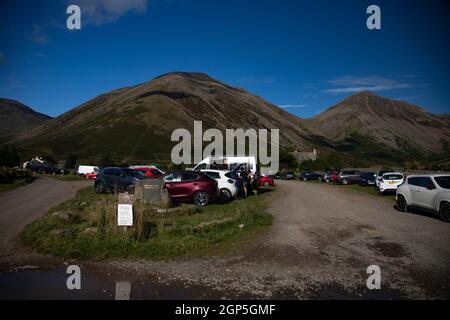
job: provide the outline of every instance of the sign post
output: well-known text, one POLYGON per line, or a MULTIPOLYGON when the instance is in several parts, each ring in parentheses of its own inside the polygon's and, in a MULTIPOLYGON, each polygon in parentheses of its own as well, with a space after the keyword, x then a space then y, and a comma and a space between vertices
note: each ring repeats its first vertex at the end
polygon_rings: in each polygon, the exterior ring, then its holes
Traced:
POLYGON ((118 226, 122 226, 127 227, 133 226, 133 205, 131 204, 118 204, 118 217, 117 222, 118 220, 118 226))

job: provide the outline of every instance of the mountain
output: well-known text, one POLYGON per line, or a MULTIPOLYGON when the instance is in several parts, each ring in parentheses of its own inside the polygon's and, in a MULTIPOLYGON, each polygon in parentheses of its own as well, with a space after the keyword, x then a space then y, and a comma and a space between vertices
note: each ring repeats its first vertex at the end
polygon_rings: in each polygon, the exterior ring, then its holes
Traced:
POLYGON ((115 90, 101 95, 51 120, 41 121, 42 125, 31 130, 26 130, 12 142, 28 155, 41 154, 60 156, 75 154, 83 158, 107 156, 123 160, 140 160, 148 162, 160 162, 169 160, 171 149, 178 142, 171 142, 171 134, 175 129, 184 128, 192 132, 194 120, 203 120, 203 131, 211 128, 226 129, 271 128, 280 129, 280 143, 283 148, 294 150, 310 151, 316 148, 321 156, 334 152, 347 164, 354 165, 421 163, 443 163, 450 152, 450 115, 433 115, 422 108, 404 102, 381 97, 369 92, 362 92, 349 97, 311 119, 301 119, 268 102, 241 89, 230 86, 201 73, 172 72, 158 77, 148 82, 115 90))
POLYGON ((351 153, 362 158, 400 160, 413 156, 418 157, 424 157, 448 153, 450 149, 450 115, 435 115, 419 107, 402 101, 394 100, 378 96, 370 92, 362 92, 351 96, 320 114, 307 121, 326 137, 334 142, 336 151, 351 153))
POLYGON ((27 106, 17 101, 8 99, 0 98, 0 144, 11 140, 23 133, 34 129, 50 119, 52 119, 49 116, 39 113, 27 106))
POLYGON ((232 87, 201 73, 187 73, 175 72, 160 76, 148 82, 131 87, 122 88, 99 96, 47 122, 38 128, 21 136, 16 142, 23 148, 34 152, 43 151, 57 155, 76 154, 83 156, 102 155, 132 159, 158 161, 160 157, 168 158, 172 148, 176 143, 170 141, 173 130, 184 127, 192 132, 194 120, 203 120, 203 131, 209 128, 217 128, 221 130, 243 128, 280 128, 280 142, 287 147, 312 150, 311 137, 317 134, 307 123, 272 104, 239 88, 232 87))

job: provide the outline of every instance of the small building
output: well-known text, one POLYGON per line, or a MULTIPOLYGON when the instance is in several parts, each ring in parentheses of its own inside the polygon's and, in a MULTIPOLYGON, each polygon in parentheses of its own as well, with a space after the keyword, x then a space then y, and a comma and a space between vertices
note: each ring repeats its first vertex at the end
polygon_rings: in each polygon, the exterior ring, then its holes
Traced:
POLYGON ((317 159, 317 150, 315 149, 311 152, 295 150, 294 152, 291 152, 291 155, 299 162, 306 161, 304 160, 309 160, 316 161, 317 159))

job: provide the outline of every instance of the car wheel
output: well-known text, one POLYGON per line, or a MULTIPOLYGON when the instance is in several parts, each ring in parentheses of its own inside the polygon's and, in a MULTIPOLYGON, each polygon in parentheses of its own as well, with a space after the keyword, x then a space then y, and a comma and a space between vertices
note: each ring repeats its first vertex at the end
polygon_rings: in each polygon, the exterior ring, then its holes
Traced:
POLYGON ((330 182, 330 179, 326 178, 328 179, 325 179, 325 182, 328 183, 330 182))
POLYGON ((96 193, 101 194, 105 192, 105 186, 103 182, 98 182, 100 183, 97 183, 95 188, 96 192, 96 193))
POLYGON ((383 196, 383 192, 379 190, 378 189, 378 194, 379 196, 383 196))
POLYGON ((396 203, 397 205, 397 209, 402 212, 406 212, 408 209, 407 201, 403 195, 398 195, 396 203))
POLYGON ((439 214, 442 221, 449 222, 450 222, 450 203, 446 202, 445 202, 440 205, 440 207, 439 214))
POLYGON ((348 180, 347 179, 343 179, 342 182, 342 184, 347 185, 348 184, 348 180))
POLYGON ((195 204, 199 206, 204 206, 208 204, 210 199, 210 197, 208 193, 203 191, 199 191, 201 192, 197 192, 194 196, 194 200, 193 198, 195 204))
POLYGON ((222 200, 227 200, 231 198, 232 198, 232 194, 230 190, 226 188, 222 188, 221 190, 220 188, 220 195, 222 200))

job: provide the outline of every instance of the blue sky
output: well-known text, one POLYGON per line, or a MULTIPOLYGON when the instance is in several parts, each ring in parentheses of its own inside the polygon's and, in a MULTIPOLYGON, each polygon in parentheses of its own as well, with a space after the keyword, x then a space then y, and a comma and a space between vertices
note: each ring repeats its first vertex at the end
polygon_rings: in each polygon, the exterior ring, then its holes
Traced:
POLYGON ((450 6, 448 1, 380 1, 350 0, 344 1, 192 0, 67 0, 39 1, 2 0, 0 6, 0 96, 19 100, 40 112, 56 116, 100 94, 116 88, 138 84, 170 71, 188 71, 203 72, 232 85, 244 88, 301 117, 311 117, 359 90, 371 90, 380 95, 403 100, 422 106, 435 113, 450 113, 450 67, 449 62, 450 6), (82 12, 82 30, 70 31, 65 28, 68 4, 79 4, 82 12), (371 3, 381 7, 382 29, 370 31, 366 27, 366 9, 371 3))

